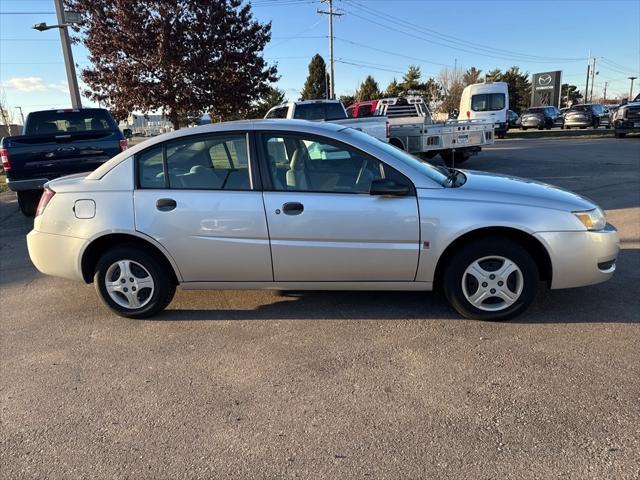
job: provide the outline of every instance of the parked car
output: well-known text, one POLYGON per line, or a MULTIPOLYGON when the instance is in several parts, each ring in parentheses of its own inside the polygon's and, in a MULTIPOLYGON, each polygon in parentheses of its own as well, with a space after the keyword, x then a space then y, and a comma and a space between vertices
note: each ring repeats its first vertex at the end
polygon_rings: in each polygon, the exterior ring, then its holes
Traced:
POLYGON ((536 128, 540 130, 545 129, 550 129, 557 126, 562 127, 564 124, 564 120, 562 114, 558 108, 553 106, 544 106, 542 107, 533 107, 528 109, 521 117, 521 126, 522 130, 526 130, 529 128, 536 128))
POLYGON ((508 84, 504 82, 487 82, 483 83, 473 84, 464 88, 461 97, 459 111, 459 120, 479 120, 492 121, 495 126, 495 135, 499 138, 504 138, 508 129, 507 113, 509 104, 508 84))
POLYGON ((479 319, 504 320, 523 312, 534 299, 540 280, 546 281, 553 290, 605 282, 615 273, 619 236, 597 204, 567 191, 516 177, 435 167, 362 132, 333 123, 273 120, 224 123, 185 129, 155 137, 120 154, 91 173, 58 179, 47 183, 27 244, 32 263, 43 273, 95 284, 98 295, 114 313, 133 318, 153 316, 169 305, 178 284, 187 289, 374 290, 439 290, 462 316, 479 319))
POLYGON ((589 127, 596 128, 603 126, 610 129, 611 121, 609 111, 603 106, 599 104, 582 104, 573 106, 564 114, 564 125, 566 129, 576 127, 584 129, 589 127))
POLYGON ((513 127, 515 128, 519 127, 521 123, 520 120, 520 116, 515 112, 511 110, 508 110, 507 115, 507 122, 509 127, 513 127))
POLYGON ((615 136, 618 138, 624 138, 629 133, 640 133, 640 95, 639 93, 632 102, 626 103, 619 106, 612 118, 612 122, 615 129, 615 136))
POLYGON ((7 177, 6 181, 9 188, 17 193, 18 203, 23 215, 34 216, 45 183, 58 177, 79 172, 87 172, 93 170, 109 159, 127 148, 127 141, 109 112, 102 108, 52 110, 31 112, 27 117, 22 135, 5 137, 0 142, 0 155, 7 177))

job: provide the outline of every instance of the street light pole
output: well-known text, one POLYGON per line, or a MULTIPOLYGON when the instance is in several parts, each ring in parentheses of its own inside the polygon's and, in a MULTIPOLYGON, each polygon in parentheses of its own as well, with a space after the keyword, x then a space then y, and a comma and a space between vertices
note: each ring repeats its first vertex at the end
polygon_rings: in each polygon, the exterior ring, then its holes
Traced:
POLYGON ((56 11, 64 60, 68 84, 72 107, 75 109, 82 107, 80 94, 72 55, 71 44, 64 13, 63 0, 54 0, 56 11))
POLYGON ((627 78, 631 81, 629 95, 629 101, 632 101, 633 97, 632 98, 633 88, 633 84, 635 79, 639 77, 631 76, 627 78))

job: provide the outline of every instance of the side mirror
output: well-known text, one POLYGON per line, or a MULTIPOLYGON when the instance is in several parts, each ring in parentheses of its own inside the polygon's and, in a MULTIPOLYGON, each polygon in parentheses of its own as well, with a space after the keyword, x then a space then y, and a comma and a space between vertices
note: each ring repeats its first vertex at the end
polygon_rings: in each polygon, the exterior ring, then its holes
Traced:
POLYGON ((377 179, 372 181, 370 189, 370 195, 387 196, 405 196, 409 194, 410 190, 409 186, 401 184, 389 179, 377 179))

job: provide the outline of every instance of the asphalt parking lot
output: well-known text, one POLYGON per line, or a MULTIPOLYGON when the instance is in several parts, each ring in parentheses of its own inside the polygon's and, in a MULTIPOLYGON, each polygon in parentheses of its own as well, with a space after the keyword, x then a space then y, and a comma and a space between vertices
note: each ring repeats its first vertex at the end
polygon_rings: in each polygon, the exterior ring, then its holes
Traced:
POLYGON ((460 319, 438 296, 420 293, 311 293, 282 296, 269 292, 213 292, 179 291, 169 310, 153 320, 131 321, 106 313, 92 287, 38 274, 29 261, 24 237, 31 222, 18 214, 13 194, 0 195, 0 406, 1 410, 0 475, 4 478, 230 478, 551 479, 636 479, 640 477, 640 137, 623 139, 516 139, 501 141, 464 165, 468 168, 528 177, 571 189, 598 202, 619 229, 622 241, 617 274, 607 283, 576 290, 541 292, 529 312, 510 323, 486 323, 460 319))

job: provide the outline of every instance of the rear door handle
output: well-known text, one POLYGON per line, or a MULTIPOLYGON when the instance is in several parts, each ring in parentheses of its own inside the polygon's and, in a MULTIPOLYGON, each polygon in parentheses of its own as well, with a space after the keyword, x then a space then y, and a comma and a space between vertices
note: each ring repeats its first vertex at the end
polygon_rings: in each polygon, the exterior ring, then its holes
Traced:
POLYGON ((174 199, 166 198, 161 198, 163 199, 158 199, 156 203, 156 208, 160 211, 170 211, 176 208, 177 204, 175 200, 174 199))
POLYGON ((283 212, 287 215, 297 215, 301 214, 304 210, 304 205, 298 202, 288 202, 284 204, 282 208, 283 212))

